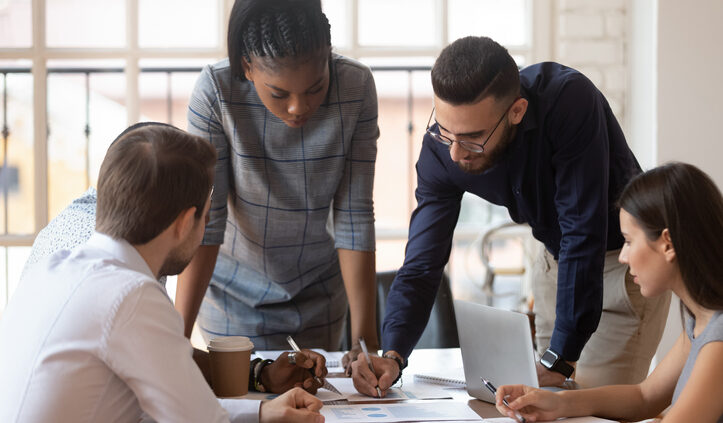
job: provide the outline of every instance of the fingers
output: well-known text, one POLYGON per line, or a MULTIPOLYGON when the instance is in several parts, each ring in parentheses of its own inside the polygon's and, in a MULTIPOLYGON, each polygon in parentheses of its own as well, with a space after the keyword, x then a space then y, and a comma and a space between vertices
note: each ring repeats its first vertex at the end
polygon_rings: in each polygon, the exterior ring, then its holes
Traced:
POLYGON ((517 398, 513 401, 508 400, 509 408, 515 410, 519 410, 528 406, 533 406, 537 408, 546 408, 540 403, 541 399, 538 392, 531 392, 517 398))
POLYGON ((318 390, 323 384, 322 382, 310 377, 310 378, 305 379, 302 383, 302 385, 303 389, 312 394, 315 394, 318 390))
POLYGON ((525 386, 523 385, 504 385, 498 388, 495 396, 497 404, 503 404, 503 399, 507 399, 508 402, 521 396, 526 393, 525 386))
POLYGON ((309 351, 307 350, 305 351, 294 352, 288 353, 290 357, 294 356, 295 358, 293 363, 296 367, 300 367, 305 369, 309 369, 314 366, 314 361, 310 357, 309 351))
POLYGON ((354 386, 359 392, 369 396, 375 397, 379 396, 376 389, 379 383, 375 374, 370 370, 367 362, 363 355, 359 355, 356 360, 352 363, 352 374, 354 386))
POLYGON ((302 352, 304 356, 308 359, 303 367, 308 369, 315 366, 315 376, 320 378, 325 377, 328 372, 326 365, 326 361, 324 356, 313 351, 304 349, 302 352), (312 366, 306 366, 310 362, 312 366))
POLYGON ((292 395, 294 402, 294 406, 297 408, 306 408, 313 411, 318 411, 324 405, 320 400, 309 393, 301 389, 295 388, 288 392, 292 395))
POLYGON ((358 346, 356 346, 342 356, 342 364, 344 368, 346 376, 352 376, 352 363, 356 360, 358 356, 361 351, 358 346))
POLYGON ((382 391, 388 390, 396 379, 399 374, 399 368, 396 362, 393 360, 382 358, 375 359, 373 356, 372 359, 374 367, 378 374, 381 373, 378 379, 379 386, 382 391))
POLYGON ((310 394, 298 388, 293 388, 277 398, 268 402, 262 402, 259 417, 261 423, 270 423, 294 421, 294 422, 323 423, 325 418, 318 413, 322 406, 322 402, 310 394))

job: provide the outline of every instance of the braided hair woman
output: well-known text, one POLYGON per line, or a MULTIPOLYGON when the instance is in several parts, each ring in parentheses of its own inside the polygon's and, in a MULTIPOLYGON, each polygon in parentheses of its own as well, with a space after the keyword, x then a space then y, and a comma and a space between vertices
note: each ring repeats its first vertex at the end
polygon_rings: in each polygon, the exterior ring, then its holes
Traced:
MULTIPOLYGON (((204 68, 193 91, 188 110, 189 131, 207 139, 217 147, 218 158, 212 204, 203 244, 179 279, 175 305, 184 318, 187 337, 198 314, 198 323, 204 337, 235 335, 249 336, 259 350, 288 349, 285 336, 292 335, 301 346, 338 350, 349 304, 352 340, 364 337, 372 349, 377 350, 375 302, 375 241, 372 193, 378 131, 376 89, 369 67, 331 52, 330 26, 318 0, 236 0, 231 13, 228 32, 228 58, 204 68)), ((354 347, 345 362, 358 352, 354 347)))

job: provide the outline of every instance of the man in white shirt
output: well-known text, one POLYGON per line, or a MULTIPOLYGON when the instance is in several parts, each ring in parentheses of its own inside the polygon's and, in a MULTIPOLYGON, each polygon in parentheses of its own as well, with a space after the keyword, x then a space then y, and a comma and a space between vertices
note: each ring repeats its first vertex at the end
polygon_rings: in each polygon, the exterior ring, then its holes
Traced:
POLYGON ((130 128, 111 145, 101 167, 98 183, 96 231, 86 243, 72 250, 62 250, 37 265, 27 269, 0 322, 0 422, 80 422, 84 421, 137 422, 143 411, 157 422, 274 422, 279 421, 322 422, 320 401, 301 389, 292 389, 273 401, 262 403, 245 400, 217 400, 191 357, 192 347, 183 334, 183 321, 157 278, 178 273, 185 267, 201 241, 210 204, 216 152, 206 141, 169 126, 160 124, 140 124, 130 128))

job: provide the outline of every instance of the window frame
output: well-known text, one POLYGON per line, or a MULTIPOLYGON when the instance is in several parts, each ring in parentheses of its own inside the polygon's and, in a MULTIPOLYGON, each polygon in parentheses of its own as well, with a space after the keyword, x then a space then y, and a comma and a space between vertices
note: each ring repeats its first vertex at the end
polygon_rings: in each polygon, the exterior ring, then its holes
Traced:
MULTIPOLYGON (((48 86, 48 61, 58 59, 74 60, 81 59, 122 59, 125 65, 127 124, 131 125, 140 119, 140 100, 139 83, 141 71, 139 62, 144 59, 207 59, 213 61, 226 56, 226 40, 227 18, 233 6, 233 0, 213 0, 219 2, 219 34, 216 48, 143 48, 139 46, 139 0, 125 0, 126 14, 126 46, 118 48, 62 48, 48 47, 46 40, 46 0, 31 0, 32 46, 27 48, 0 48, 0 60, 26 60, 30 62, 33 91, 33 191, 34 205, 32 234, 0 234, 0 247, 5 247, 5 256, 7 261, 9 247, 31 247, 37 233, 49 223, 47 90, 48 86)), ((448 18, 449 0, 435 0, 435 45, 411 48, 402 46, 390 47, 360 46, 359 41, 359 30, 358 13, 361 0, 328 0, 326 1, 345 1, 347 10, 345 35, 350 45, 334 49, 341 54, 355 58, 371 57, 398 58, 425 56, 436 57, 444 46, 448 45, 448 18)), ((509 46, 510 54, 524 56, 527 64, 552 57, 553 15, 553 0, 525 0, 527 4, 528 41, 524 46, 509 46)), ((385 231, 378 239, 395 240, 407 238, 407 227, 385 231)), ((462 238, 476 237, 476 231, 462 229, 462 238)), ((6 265, 5 284, 5 298, 7 298, 8 278, 6 265)))

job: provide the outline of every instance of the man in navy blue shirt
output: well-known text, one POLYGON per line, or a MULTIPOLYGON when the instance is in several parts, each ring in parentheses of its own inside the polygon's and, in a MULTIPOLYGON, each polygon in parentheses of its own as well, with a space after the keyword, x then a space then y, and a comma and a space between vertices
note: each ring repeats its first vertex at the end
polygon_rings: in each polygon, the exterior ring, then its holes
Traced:
POLYGON ((520 71, 506 49, 487 37, 468 37, 457 40, 442 51, 432 70, 435 106, 417 164, 418 185, 416 196, 419 204, 412 215, 404 265, 400 269, 388 295, 382 336, 383 358, 372 357, 376 376, 361 363, 355 363, 355 386, 363 393, 374 394, 374 383, 385 391, 394 381, 424 329, 450 252, 463 194, 469 192, 508 209, 512 221, 530 224, 534 237, 546 246, 533 271, 538 350, 543 357, 537 367, 540 385, 560 385, 577 367, 576 380, 585 386, 619 383, 636 383, 644 379, 663 330, 670 298, 643 299, 627 268, 616 260, 623 243, 616 200, 628 180, 641 170, 604 96, 584 75, 570 68, 551 62, 532 65, 520 71))

